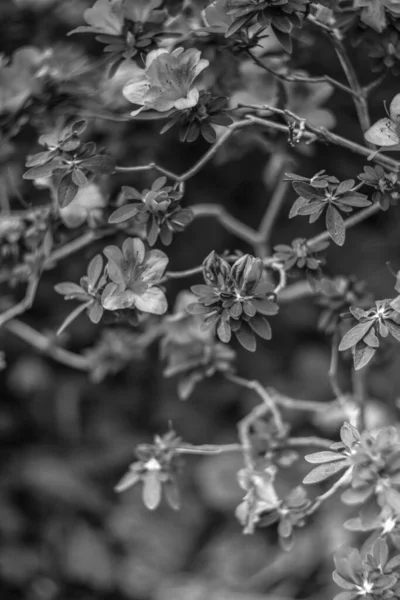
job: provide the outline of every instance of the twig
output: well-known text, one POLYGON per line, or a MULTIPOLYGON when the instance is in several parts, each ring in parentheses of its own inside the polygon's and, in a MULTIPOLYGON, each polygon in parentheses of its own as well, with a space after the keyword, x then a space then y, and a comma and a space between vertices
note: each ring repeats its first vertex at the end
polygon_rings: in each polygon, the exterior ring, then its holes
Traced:
MULTIPOLYGON (((278 185, 276 187, 262 219, 259 228, 258 233, 262 241, 261 243, 257 244, 256 249, 257 254, 264 257, 270 252, 269 245, 270 237, 273 226, 278 216, 284 202, 286 194, 289 188, 290 182, 280 178, 278 185)), ((282 173, 288 168, 288 164, 283 164, 282 173)))
POLYGON ((22 321, 16 319, 12 319, 6 324, 5 328, 9 331, 41 352, 47 355, 54 360, 75 369, 85 371, 89 370, 90 366, 89 360, 80 355, 75 354, 56 345, 47 337, 22 321))
POLYGON ((216 204, 198 204, 190 207, 193 213, 194 218, 215 217, 222 226, 228 231, 252 246, 256 246, 262 238, 260 233, 240 221, 228 213, 222 205, 216 204))
POLYGON ((331 346, 331 357, 330 366, 328 374, 331 386, 336 398, 339 400, 345 396, 339 384, 338 377, 339 355, 338 349, 339 341, 339 331, 335 330, 332 337, 331 346))
POLYGON ((298 437, 288 438, 284 443, 289 447, 314 447, 312 446, 327 448, 327 449, 331 448, 331 447, 334 442, 328 439, 317 437, 319 436, 309 436, 307 437, 298 437))
POLYGON ((366 426, 365 417, 367 397, 366 382, 366 376, 368 372, 367 366, 363 370, 352 370, 353 398, 357 407, 357 426, 359 430, 363 431, 366 426))
POLYGON ((272 388, 267 388, 268 393, 270 394, 276 404, 284 408, 291 410, 295 410, 309 412, 323 412, 336 405, 337 405, 337 401, 328 402, 330 403, 305 400, 295 398, 291 398, 272 388))
POLYGON ((360 84, 358 78, 344 46, 340 38, 335 31, 333 35, 329 37, 332 39, 335 50, 350 86, 354 93, 353 98, 358 117, 359 122, 363 133, 368 130, 371 124, 369 114, 368 105, 364 90, 360 84))
POLYGON ((261 68, 268 72, 274 76, 282 80, 290 82, 302 82, 306 83, 315 84, 325 82, 329 83, 335 87, 355 97, 356 92, 349 87, 342 83, 327 75, 311 77, 310 76, 290 75, 285 75, 285 74, 276 72, 263 63, 261 60, 256 57, 249 51, 247 53, 250 58, 261 68))
MULTIPOLYGON (((315 126, 291 111, 279 109, 268 105, 242 105, 243 108, 247 108, 256 111, 269 111, 286 119, 291 119, 299 125, 302 124, 305 129, 302 134, 301 141, 313 141, 317 140, 331 143, 347 149, 354 153, 358 154, 379 164, 396 173, 400 171, 400 162, 392 159, 380 153, 375 154, 371 157, 371 151, 368 147, 363 146, 336 134, 325 128, 315 126)), ((264 127, 288 133, 289 127, 253 114, 246 114, 247 119, 264 127)))
POLYGON ((265 387, 263 387, 261 383, 255 380, 249 380, 229 373, 225 375, 228 380, 239 385, 255 392, 261 399, 263 404, 260 406, 265 406, 268 412, 270 412, 278 432, 282 433, 284 431, 284 427, 281 415, 273 399, 265 387))
POLYGON ((19 302, 10 308, 0 315, 0 327, 5 325, 9 321, 15 317, 23 313, 31 307, 34 301, 39 283, 39 276, 35 273, 28 282, 26 292, 24 298, 19 302))
POLYGON ((206 444, 197 446, 189 444, 183 445, 175 450, 178 454, 211 455, 218 455, 218 454, 242 451, 242 446, 238 443, 231 443, 233 444, 218 445, 206 444))

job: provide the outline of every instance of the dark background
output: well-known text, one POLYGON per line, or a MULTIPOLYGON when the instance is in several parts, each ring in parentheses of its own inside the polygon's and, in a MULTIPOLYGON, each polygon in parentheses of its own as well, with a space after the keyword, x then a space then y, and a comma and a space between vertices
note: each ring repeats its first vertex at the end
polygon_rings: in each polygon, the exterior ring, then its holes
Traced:
MULTIPOLYGON (((350 534, 341 527, 349 512, 337 499, 323 506, 306 528, 300 531, 291 554, 280 551, 274 527, 244 537, 233 512, 243 495, 235 480, 242 461, 236 454, 202 458, 189 457, 180 479, 184 507, 178 513, 163 504, 154 514, 143 507, 139 487, 118 497, 112 490, 133 458, 133 447, 172 427, 189 443, 223 443, 235 441, 235 423, 255 404, 254 396, 218 378, 201 383, 187 402, 181 402, 176 395, 176 381, 164 380, 156 346, 150 348, 143 360, 132 362, 126 369, 96 385, 83 374, 59 365, 5 332, 0 339, 9 367, 0 374, 0 596, 6 600, 182 600, 275 600, 331 598, 337 590, 331 580, 333 550, 342 543, 351 544, 350 534)), ((324 401, 332 399, 327 373, 329 366, 329 340, 316 330, 319 309, 310 297, 284 306, 273 322, 273 340, 259 343, 255 355, 238 348, 237 371, 242 376, 256 379, 294 397, 324 401)), ((220 202, 245 223, 257 227, 271 193, 271 181, 265 171, 273 155, 287 147, 281 136, 272 142, 273 154, 242 137, 222 150, 216 160, 188 182, 184 205, 220 202)), ((58 46, 67 66, 85 52, 94 60, 101 58, 101 48, 90 35, 67 38, 66 33, 83 22, 84 0, 0 0, 0 50, 7 56, 23 45, 58 46)), ((399 213, 396 206, 349 231, 345 247, 330 246, 326 271, 331 275, 355 273, 379 299, 391 294, 394 280, 385 264, 389 261, 396 272, 400 267, 399 213)), ((205 142, 181 145, 174 130, 160 138, 158 124, 115 123, 92 118, 87 135, 107 148, 120 164, 143 164, 151 160, 179 173, 193 164, 209 147, 205 142)), ((101 242, 65 260, 43 276, 34 307, 21 319, 41 331, 54 332, 72 307, 52 290, 57 281, 78 281, 91 257, 106 244, 101 242)), ((199 219, 184 232, 176 237, 168 251, 171 269, 180 270, 198 265, 211 250, 250 250, 211 219, 199 219)), ((367 415, 370 425, 393 421, 400 380, 399 359, 396 355, 370 371, 368 385, 371 402, 367 415)), ((347 152, 331 146, 315 145, 305 154, 297 150, 295 172, 310 176, 322 169, 341 179, 357 176, 365 162, 347 152)), ((343 81, 337 59, 325 39, 314 37, 294 55, 294 63, 315 75, 326 73, 343 81)), ((301 217, 288 222, 287 216, 294 194, 290 193, 274 231, 272 243, 289 243, 294 237, 309 237, 320 231, 323 224, 310 225, 301 217)), ((336 90, 326 105, 336 115, 336 132, 362 142, 351 98, 336 90)), ((327 415, 318 424, 297 413, 288 417, 294 435, 318 434, 337 439, 341 416, 327 415)), ((26 155, 38 151, 36 130, 28 124, 14 140, 14 148, 3 164, 22 174, 26 155)), ((65 341, 77 353, 96 343, 100 330, 82 315, 69 329, 65 341)), ((153 175, 116 176, 101 185, 112 199, 123 183, 143 187, 153 182, 153 175)), ((389 101, 398 90, 395 79, 388 78, 372 97, 372 121, 382 116, 383 100, 389 101)), ((282 474, 282 490, 290 491, 309 470, 301 460, 282 474)), ((362 84, 374 78, 362 47, 351 51, 362 84)), ((46 202, 46 193, 21 180, 20 192, 30 205, 46 202)), ((193 279, 167 285, 171 303, 177 292, 197 281, 193 279)), ((342 382, 348 386, 349 363, 343 363, 342 382)))

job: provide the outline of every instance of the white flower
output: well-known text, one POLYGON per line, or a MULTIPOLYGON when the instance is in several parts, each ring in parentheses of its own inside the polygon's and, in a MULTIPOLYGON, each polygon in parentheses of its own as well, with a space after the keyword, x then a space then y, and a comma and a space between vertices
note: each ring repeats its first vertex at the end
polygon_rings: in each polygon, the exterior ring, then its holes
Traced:
POLYGON ((131 102, 142 107, 130 114, 134 116, 145 109, 151 109, 161 112, 166 112, 173 109, 182 110, 195 106, 199 99, 199 91, 194 85, 194 81, 203 70, 208 66, 209 62, 201 57, 200 51, 193 49, 186 50, 179 48, 170 53, 165 49, 159 49, 149 53, 146 60, 146 69, 135 68, 134 76, 124 87, 123 94, 131 102))

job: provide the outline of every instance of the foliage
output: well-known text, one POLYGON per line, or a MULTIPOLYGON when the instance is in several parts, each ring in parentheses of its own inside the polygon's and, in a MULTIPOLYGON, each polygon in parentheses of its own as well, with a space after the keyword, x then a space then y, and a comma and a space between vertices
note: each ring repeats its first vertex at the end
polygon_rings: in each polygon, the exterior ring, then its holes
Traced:
POLYGON ((259 600, 259 593, 284 600, 321 597, 342 600, 387 600, 400 596, 400 451, 397 387, 399 383, 400 301, 398 214, 400 162, 393 153, 400 151, 400 95, 393 79, 400 71, 400 4, 399 0, 98 0, 93 3, 58 0, 11 0, 0 7, 5 52, 0 57, 0 285, 0 370, 5 393, 0 408, 0 441, 7 447, 0 469, 0 536, 6 541, 0 553, 0 589, 12 597, 48 600, 78 597, 167 600, 183 597, 259 600), (246 537, 238 542, 237 563, 219 563, 233 559, 230 544, 241 528, 246 537), (216 541, 215 518, 228 540, 216 541), (135 460, 117 483, 134 447, 135 460), (174 419, 165 435, 156 432, 174 419), (67 313, 65 299, 76 305, 67 313))

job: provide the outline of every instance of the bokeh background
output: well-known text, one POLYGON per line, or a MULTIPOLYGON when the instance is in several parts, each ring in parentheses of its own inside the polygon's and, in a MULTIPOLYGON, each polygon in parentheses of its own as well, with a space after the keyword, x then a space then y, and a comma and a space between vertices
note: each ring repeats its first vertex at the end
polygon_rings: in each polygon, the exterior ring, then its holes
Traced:
MULTIPOLYGON (((239 454, 188 458, 179 480, 183 498, 182 509, 177 513, 164 504, 153 513, 143 506, 139 487, 117 496, 112 489, 133 459, 133 447, 172 427, 188 443, 226 443, 236 441, 236 423, 257 401, 251 394, 218 377, 201 383, 187 402, 178 400, 175 381, 163 379, 157 344, 118 373, 95 383, 86 374, 61 366, 7 332, 1 332, 0 341, 7 358, 7 369, 0 373, 0 593, 3 600, 283 600, 331 598, 337 591, 331 579, 333 550, 342 544, 352 544, 351 536, 341 525, 351 512, 336 499, 328 502, 298 534, 290 554, 280 550, 274 526, 244 537, 233 511, 243 496, 235 477, 242 465, 239 454)), ((320 310, 311 297, 285 305, 273 322, 273 340, 259 343, 255 355, 237 347, 237 372, 294 397, 325 402, 333 399, 327 374, 330 360, 329 340, 316 329, 320 310)), ((256 227, 270 198, 287 146, 285 139, 262 132, 254 136, 239 135, 218 153, 216 160, 188 182, 184 204, 221 203, 238 218, 256 227)), ((82 13, 89 4, 83 0, 0 0, 0 49, 6 57, 22 46, 52 47, 66 74, 84 63, 101 59, 101 46, 90 36, 65 37, 68 31, 82 24, 82 13)), ((327 274, 356 274, 379 299, 392 293, 394 279, 386 265, 388 261, 396 272, 400 267, 399 213, 396 206, 349 231, 345 248, 328 248, 327 274)), ((87 136, 107 148, 120 165, 142 164, 153 160, 178 173, 192 165, 208 148, 204 141, 181 145, 174 130, 160 137, 159 124, 115 122, 90 118, 87 136)), ((21 320, 43 332, 54 333, 71 308, 52 288, 59 281, 78 281, 91 257, 105 245, 100 241, 44 274, 34 306, 21 320)), ((195 221, 184 233, 176 236, 168 252, 172 269, 179 270, 198 265, 211 250, 250 250, 211 219, 195 221)), ((371 401, 367 414, 370 424, 394 422, 400 383, 399 354, 371 368, 367 385, 371 401)), ((357 176, 365 162, 336 147, 316 145, 292 152, 296 163, 291 170, 309 176, 323 169, 342 180, 357 176)), ((47 192, 21 180, 26 154, 38 151, 36 131, 28 122, 2 156, 1 173, 9 175, 25 202, 34 205, 46 202, 47 192)), ((296 66, 316 75, 327 73, 342 80, 339 64, 325 39, 307 33, 293 59, 296 66)), ((312 101, 307 108, 316 111, 322 97, 323 115, 339 133, 362 142, 352 100, 339 90, 312 101)), ((301 217, 288 222, 287 215, 295 194, 289 193, 273 234, 273 243, 289 243, 295 237, 308 237, 320 231, 322 224, 310 225, 301 217)), ((316 421, 298 413, 287 415, 294 435, 320 434, 337 440, 342 415, 325 414, 316 421)), ((118 85, 100 80, 100 68, 85 77, 87 106, 99 94, 107 107, 125 109, 118 85)), ((63 341, 73 352, 81 352, 97 343, 102 331, 82 315, 69 329, 63 341)), ((154 179, 152 174, 115 176, 101 183, 101 193, 113 199, 121 185, 148 186, 154 179)), ((372 96, 372 120, 382 117, 383 100, 389 101, 398 90, 396 79, 388 77, 372 96)), ((282 492, 297 486, 310 468, 301 460, 281 473, 282 492)), ((215 58, 214 68, 238 78, 237 89, 251 93, 251 85, 241 82, 237 58, 215 58)), ((367 83, 373 76, 362 49, 350 51, 361 81, 367 83)), ((168 283, 171 305, 178 292, 198 280, 168 283)), ((349 364, 343 363, 341 371, 342 384, 349 389, 349 364)), ((324 488, 312 486, 311 496, 324 488)), ((3 285, 2 294, 11 292, 3 285)))

